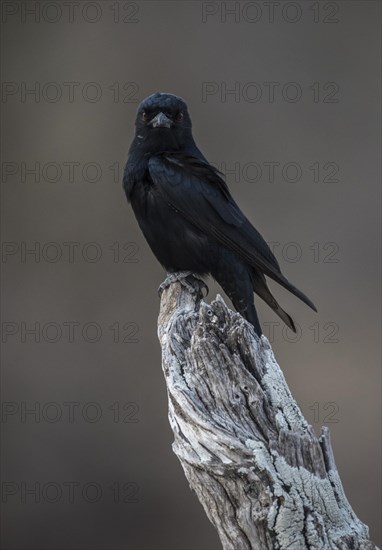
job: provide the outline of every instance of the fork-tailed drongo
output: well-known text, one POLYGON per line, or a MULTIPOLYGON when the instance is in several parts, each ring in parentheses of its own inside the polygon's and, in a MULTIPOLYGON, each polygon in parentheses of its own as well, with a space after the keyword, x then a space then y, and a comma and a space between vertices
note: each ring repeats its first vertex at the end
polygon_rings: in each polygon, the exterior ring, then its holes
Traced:
POLYGON ((188 271, 201 275, 211 275, 220 285, 230 298, 236 310, 253 325, 257 334, 262 334, 254 302, 254 292, 263 299, 288 326, 295 331, 294 321, 279 305, 268 288, 265 276, 274 280, 315 310, 313 303, 283 276, 277 261, 264 239, 245 216, 233 199, 225 182, 216 168, 209 164, 196 145, 192 135, 191 122, 186 103, 180 97, 166 93, 155 93, 144 100, 139 106, 135 124, 136 130, 129 152, 123 182, 127 198, 131 204, 140 227, 155 256, 168 272, 188 271))

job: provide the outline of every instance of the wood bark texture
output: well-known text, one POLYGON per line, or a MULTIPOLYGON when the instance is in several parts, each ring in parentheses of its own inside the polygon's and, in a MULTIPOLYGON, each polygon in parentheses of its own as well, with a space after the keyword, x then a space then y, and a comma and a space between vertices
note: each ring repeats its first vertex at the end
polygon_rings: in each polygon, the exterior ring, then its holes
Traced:
POLYGON ((263 336, 259 340, 251 326, 238 314, 228 309, 220 295, 210 305, 203 301, 202 282, 189 274, 179 275, 165 281, 161 288, 161 306, 158 324, 158 334, 162 349, 162 364, 167 386, 169 403, 169 419, 174 435, 173 449, 180 461, 188 481, 218 533, 224 550, 274 549, 287 550, 324 549, 377 549, 369 538, 368 528, 356 516, 345 496, 334 459, 328 429, 324 427, 319 439, 305 419, 292 396, 267 339, 263 336))

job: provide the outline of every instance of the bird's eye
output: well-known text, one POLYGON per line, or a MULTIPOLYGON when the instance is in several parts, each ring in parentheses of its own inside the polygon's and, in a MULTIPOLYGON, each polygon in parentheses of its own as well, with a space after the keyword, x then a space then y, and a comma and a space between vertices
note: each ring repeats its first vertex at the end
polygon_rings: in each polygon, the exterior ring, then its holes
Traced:
POLYGON ((146 111, 142 111, 141 116, 142 120, 145 121, 146 121, 148 117, 147 118, 147 114, 146 111))
POLYGON ((178 122, 182 121, 184 116, 183 112, 179 112, 176 119, 178 122))

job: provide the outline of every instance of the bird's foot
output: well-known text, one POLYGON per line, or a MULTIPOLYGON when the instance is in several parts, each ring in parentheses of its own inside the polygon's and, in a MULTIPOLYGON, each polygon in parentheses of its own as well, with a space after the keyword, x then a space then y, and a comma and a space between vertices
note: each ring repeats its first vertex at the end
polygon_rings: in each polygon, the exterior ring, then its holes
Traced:
POLYGON ((207 296, 209 292, 209 288, 208 286, 202 277, 194 273, 192 273, 193 278, 197 280, 199 284, 199 291, 201 291, 203 295, 203 290, 205 290, 205 296, 207 296))
POLYGON ((158 291, 159 296, 161 296, 162 292, 172 284, 178 282, 187 289, 190 293, 194 293, 194 288, 186 279, 189 275, 193 275, 191 271, 181 271, 179 272, 167 273, 167 276, 164 282, 159 286, 158 291))
POLYGON ((186 279, 191 276, 199 282, 201 289, 205 289, 207 294, 209 289, 204 280, 190 271, 181 271, 179 272, 168 273, 166 278, 164 282, 159 286, 158 291, 158 295, 161 296, 162 292, 169 286, 173 283, 178 282, 188 290, 193 295, 196 291, 195 287, 186 279))

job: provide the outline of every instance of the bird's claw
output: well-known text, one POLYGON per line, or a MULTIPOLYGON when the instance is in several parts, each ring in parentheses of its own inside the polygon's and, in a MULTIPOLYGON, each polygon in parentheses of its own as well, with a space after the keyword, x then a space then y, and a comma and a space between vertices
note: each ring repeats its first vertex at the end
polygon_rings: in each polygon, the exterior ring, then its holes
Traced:
POLYGON ((158 295, 161 296, 162 292, 169 286, 173 283, 178 282, 188 290, 192 295, 196 292, 195 288, 187 279, 190 275, 197 279, 200 284, 201 288, 206 289, 208 295, 208 287, 204 281, 204 280, 194 274, 190 271, 182 271, 180 272, 168 273, 166 278, 164 282, 159 286, 158 291, 158 295))
POLYGON ((161 297, 162 292, 172 284, 178 282, 193 294, 194 289, 190 283, 186 281, 187 277, 192 274, 190 271, 183 271, 181 272, 168 273, 166 278, 164 282, 159 286, 158 293, 161 297))

